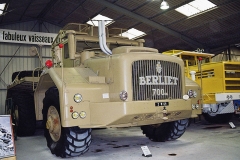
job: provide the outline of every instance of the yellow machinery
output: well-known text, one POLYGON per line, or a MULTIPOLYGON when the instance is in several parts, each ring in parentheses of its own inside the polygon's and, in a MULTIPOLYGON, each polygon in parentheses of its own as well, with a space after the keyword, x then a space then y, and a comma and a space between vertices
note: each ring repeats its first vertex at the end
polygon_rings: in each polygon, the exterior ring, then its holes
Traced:
POLYGON ((224 122, 229 121, 233 112, 238 113, 239 109, 240 109, 238 104, 240 97, 240 62, 225 61, 217 62, 213 62, 212 58, 214 54, 194 52, 189 51, 175 50, 170 50, 172 51, 167 51, 163 53, 169 55, 176 56, 184 60, 185 70, 185 75, 195 81, 200 85, 202 89, 203 106, 203 114, 206 120, 210 122, 224 122))

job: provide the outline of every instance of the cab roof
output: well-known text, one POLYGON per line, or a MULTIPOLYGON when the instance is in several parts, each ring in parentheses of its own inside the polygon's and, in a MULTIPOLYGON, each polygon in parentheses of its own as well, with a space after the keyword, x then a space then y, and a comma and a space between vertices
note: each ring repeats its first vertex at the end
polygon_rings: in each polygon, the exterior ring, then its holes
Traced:
POLYGON ((209 57, 213 57, 214 55, 215 54, 206 53, 196 52, 190 51, 176 50, 171 50, 163 52, 163 54, 175 56, 183 55, 194 56, 209 57))

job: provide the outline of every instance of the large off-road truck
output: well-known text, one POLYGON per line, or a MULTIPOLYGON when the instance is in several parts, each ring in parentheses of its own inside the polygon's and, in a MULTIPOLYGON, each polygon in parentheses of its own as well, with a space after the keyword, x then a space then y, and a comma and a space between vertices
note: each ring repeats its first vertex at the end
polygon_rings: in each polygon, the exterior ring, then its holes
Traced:
POLYGON ((171 50, 169 51, 163 52, 163 54, 175 56, 180 58, 184 60, 185 66, 185 75, 195 81, 201 86, 203 99, 202 103, 203 113, 204 118, 209 122, 214 123, 223 123, 228 122, 231 118, 233 114, 240 114, 240 102, 239 104, 240 96, 240 62, 234 61, 224 61, 214 62, 213 60, 214 54, 204 53, 193 51, 171 50))
POLYGON ((200 102, 201 104, 200 88, 197 83, 185 77, 183 60, 179 58, 160 54, 157 49, 143 47, 145 40, 130 40, 121 36, 121 29, 108 29, 102 20, 98 27, 79 24, 70 24, 64 27, 59 33, 51 47, 52 53, 52 60, 45 61, 46 66, 32 71, 18 72, 13 74, 13 83, 8 88, 7 99, 13 102, 11 107, 7 107, 9 111, 13 116, 18 127, 16 132, 22 136, 34 134, 36 120, 42 120, 44 127, 44 136, 46 137, 47 145, 53 154, 62 157, 67 157, 78 156, 88 151, 91 140, 91 131, 95 128, 128 127, 140 126, 144 135, 153 141, 163 141, 174 140, 182 136, 186 128, 189 124, 189 118, 197 117, 201 113, 200 102))

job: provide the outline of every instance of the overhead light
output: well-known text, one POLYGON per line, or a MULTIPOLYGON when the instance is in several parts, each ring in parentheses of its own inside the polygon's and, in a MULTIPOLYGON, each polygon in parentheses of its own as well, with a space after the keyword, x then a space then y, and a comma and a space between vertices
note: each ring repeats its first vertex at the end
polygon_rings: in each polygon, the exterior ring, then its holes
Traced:
POLYGON ((189 3, 179 7, 175 9, 177 11, 187 16, 191 16, 197 14, 198 14, 205 11, 205 12, 211 9, 217 8, 215 7, 217 6, 213 3, 207 0, 195 0, 189 3))
POLYGON ((86 23, 94 26, 98 26, 98 21, 104 20, 105 22, 105 26, 107 26, 113 23, 114 23, 113 19, 110 18, 102 15, 100 14, 99 14, 93 18, 86 23))
POLYGON ((128 30, 127 31, 122 33, 121 35, 120 33, 120 36, 127 37, 130 39, 136 39, 146 35, 146 33, 138 30, 134 28, 132 28, 128 30))
POLYGON ((2 3, 1 5, 0 3, 0 15, 2 15, 5 7, 6 3, 2 3))
POLYGON ((165 10, 169 8, 169 4, 164 0, 163 0, 160 6, 160 9, 165 10))
POLYGON ((240 43, 234 45, 237 47, 240 47, 240 43))

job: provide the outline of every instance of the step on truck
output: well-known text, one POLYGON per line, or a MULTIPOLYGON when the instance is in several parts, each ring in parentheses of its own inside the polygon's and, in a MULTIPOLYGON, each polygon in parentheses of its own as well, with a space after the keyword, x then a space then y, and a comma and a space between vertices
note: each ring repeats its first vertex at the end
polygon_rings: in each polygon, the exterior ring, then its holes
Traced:
POLYGON ((52 60, 47 60, 44 66, 31 71, 25 71, 14 73, 13 78, 13 83, 8 86, 7 99, 12 105, 7 107, 8 113, 12 114, 17 125, 17 134, 23 136, 34 134, 36 121, 42 120, 44 127, 44 135, 51 153, 61 157, 69 157, 78 156, 88 151, 91 141, 91 135, 92 129, 99 128, 124 127, 140 127, 143 134, 151 140, 159 142, 165 141, 174 140, 182 136, 189 124, 189 119, 198 116, 202 111, 200 107, 201 100, 199 84, 184 76, 184 62, 179 58, 160 54, 157 49, 144 47, 144 39, 132 40, 121 36, 122 29, 116 28, 109 29, 104 25, 104 21, 100 21, 98 27, 81 24, 68 24, 61 30, 53 43, 51 47, 52 55, 52 60), (187 95, 191 92, 195 95, 187 95))
POLYGON ((233 115, 239 115, 240 113, 240 62, 234 61, 223 61, 215 62, 212 60, 215 55, 214 54, 198 52, 178 50, 172 50, 163 52, 163 54, 175 56, 180 58, 184 60, 185 68, 185 75, 195 81, 201 86, 202 90, 203 102, 202 100, 203 115, 206 120, 211 123, 225 123, 231 120, 233 115))

